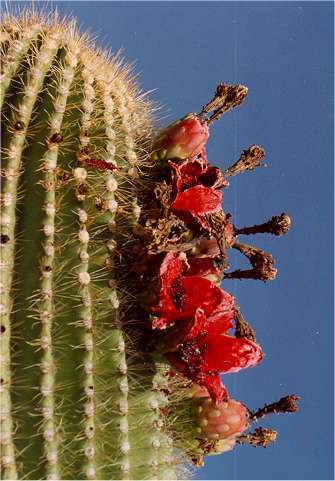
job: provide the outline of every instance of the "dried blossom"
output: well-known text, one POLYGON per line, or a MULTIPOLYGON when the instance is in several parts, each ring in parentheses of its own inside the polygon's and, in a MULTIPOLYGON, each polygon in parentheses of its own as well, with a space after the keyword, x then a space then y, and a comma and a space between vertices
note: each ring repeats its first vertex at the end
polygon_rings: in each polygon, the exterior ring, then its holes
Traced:
POLYGON ((256 428, 254 432, 244 434, 238 437, 236 441, 240 444, 249 444, 255 447, 259 446, 264 448, 268 447, 270 443, 275 443, 277 436, 277 432, 271 429, 259 427, 260 428, 256 428))
POLYGON ((253 170, 257 167, 262 166, 262 162, 265 155, 265 152, 263 148, 257 145, 253 145, 243 151, 238 161, 228 168, 222 172, 224 176, 233 176, 244 172, 249 170, 249 171, 253 170))
POLYGON ((269 254, 262 250, 249 245, 243 243, 235 242, 232 247, 238 250, 248 258, 253 267, 252 269, 246 270, 238 270, 231 272, 225 274, 225 278, 252 279, 257 279, 266 282, 266 281, 275 279, 278 270, 273 267, 274 261, 273 257, 269 254))
POLYGON ((300 399, 299 396, 293 395, 289 395, 283 397, 277 401, 271 404, 267 404, 262 408, 253 413, 250 414, 252 420, 254 421, 259 419, 269 414, 286 413, 293 413, 298 411, 298 406, 297 401, 300 399))
POLYGON ((269 233, 278 236, 280 236, 288 232, 291 226, 291 220, 288 214, 284 213, 277 216, 273 216, 270 220, 265 223, 255 225, 250 227, 246 227, 235 229, 235 234, 238 235, 243 234, 245 235, 261 233, 269 233))

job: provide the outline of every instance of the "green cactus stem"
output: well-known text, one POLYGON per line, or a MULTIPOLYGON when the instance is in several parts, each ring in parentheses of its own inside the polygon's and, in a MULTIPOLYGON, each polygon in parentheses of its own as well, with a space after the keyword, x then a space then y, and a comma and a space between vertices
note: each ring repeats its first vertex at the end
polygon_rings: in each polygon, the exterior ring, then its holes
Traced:
POLYGON ((141 350, 132 285, 124 261, 133 246, 132 228, 141 213, 136 194, 139 172, 147 162, 151 125, 151 106, 140 93, 127 67, 116 57, 109 58, 102 52, 95 51, 86 37, 78 34, 74 24, 66 25, 55 18, 47 22, 42 16, 23 14, 20 19, 9 17, 4 20, 2 39, 3 68, 1 80, 2 130, 1 303, 1 449, 2 475, 4 479, 172 479, 176 476, 170 436, 163 429, 162 408, 167 401, 160 387, 162 376, 141 350))

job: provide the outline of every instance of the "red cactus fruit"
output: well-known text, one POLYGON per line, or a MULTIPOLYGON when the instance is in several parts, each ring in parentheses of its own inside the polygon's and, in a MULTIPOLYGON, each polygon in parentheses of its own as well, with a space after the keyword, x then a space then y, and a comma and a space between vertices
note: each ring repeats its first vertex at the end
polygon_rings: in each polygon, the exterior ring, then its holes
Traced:
POLYGON ((220 403, 228 395, 220 379, 220 373, 227 373, 236 372, 242 369, 255 366, 263 359, 263 353, 259 345, 255 342, 243 337, 236 337, 226 334, 232 328, 235 315, 235 302, 232 296, 207 279, 196 275, 190 276, 184 275, 188 267, 185 254, 170 252, 165 257, 161 265, 159 272, 158 306, 151 309, 159 315, 152 320, 152 328, 163 329, 169 328, 170 332, 174 332, 178 343, 174 342, 172 350, 167 347, 165 354, 172 366, 196 383, 207 388, 209 393, 216 403, 220 403))
POLYGON ((196 311, 201 308, 206 315, 214 314, 217 309, 221 313, 233 312, 234 298, 207 279, 199 276, 186 276, 182 274, 187 270, 187 266, 185 255, 171 252, 165 256, 159 271, 159 286, 158 291, 159 305, 152 310, 160 314, 153 321, 153 328, 164 329, 172 324, 176 321, 189 320, 194 324, 196 311))
POLYGON ((204 438, 212 440, 227 440, 231 441, 230 448, 234 446, 236 438, 248 428, 249 422, 248 410, 242 403, 230 398, 228 400, 217 405, 208 397, 204 397, 201 395, 202 398, 198 406, 197 413, 197 422, 201 429, 201 434, 204 438))
POLYGON ((153 149, 153 156, 154 160, 166 160, 179 159, 181 160, 197 156, 202 150, 209 136, 209 130, 205 122, 200 119, 196 114, 188 114, 187 116, 164 129, 154 144, 153 149))
POLYGON ((218 260, 208 257, 194 257, 188 259, 189 269, 184 275, 191 276, 200 276, 205 278, 213 282, 218 285, 222 279, 222 263, 219 258, 218 260))
POLYGON ((221 192, 212 188, 201 185, 197 185, 182 192, 178 192, 177 196, 171 205, 171 209, 174 211, 186 211, 193 215, 202 215, 217 212, 221 210, 222 196, 221 192))
POLYGON ((166 353, 166 357, 173 366, 194 382, 205 387, 216 404, 220 404, 227 396, 227 392, 220 379, 220 373, 232 373, 247 368, 256 366, 263 359, 263 353, 261 348, 257 343, 243 337, 237 338, 224 333, 232 326, 231 321, 233 317, 227 313, 218 313, 207 318, 202 310, 198 309, 195 315, 194 324, 186 338, 177 351, 166 353))

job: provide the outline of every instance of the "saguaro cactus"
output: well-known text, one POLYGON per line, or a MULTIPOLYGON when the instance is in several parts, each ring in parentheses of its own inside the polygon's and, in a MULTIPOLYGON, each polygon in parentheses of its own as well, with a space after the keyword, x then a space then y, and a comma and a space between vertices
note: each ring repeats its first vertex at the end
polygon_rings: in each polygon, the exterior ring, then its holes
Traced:
MULTIPOLYGON (((230 170, 222 172, 208 164, 204 149, 211 121, 242 101, 247 89, 220 84, 215 97, 198 115, 191 115, 154 138, 151 106, 118 56, 112 58, 94 48, 87 36, 79 36, 74 23, 63 23, 55 17, 48 20, 37 14, 24 14, 19 18, 5 18, 1 35, 2 68, 1 85, 2 131, 1 293, 1 458, 3 479, 176 479, 185 453, 198 464, 202 455, 220 451, 215 432, 199 428, 199 399, 194 394, 193 382, 206 386, 201 396, 208 396, 206 415, 212 416, 209 406, 221 414, 227 394, 219 383, 219 372, 228 372, 225 362, 215 363, 201 340, 224 332, 212 332, 214 317, 219 326, 224 312, 226 329, 235 318, 237 337, 223 336, 228 360, 230 349, 241 349, 229 358, 230 371, 257 364, 262 356, 251 330, 241 317, 232 297, 217 287, 224 276, 226 248, 234 246, 248 257, 253 267, 245 277, 266 280, 275 276, 270 255, 235 241, 237 235, 257 232, 257 227, 237 230, 220 208, 221 195, 218 189, 228 184, 224 177, 259 165, 263 150, 253 145, 230 170), (195 309, 191 300, 185 308, 186 267, 208 291, 207 301, 195 309), (195 170, 186 174, 185 164, 176 166, 179 161, 190 161, 195 170), (173 282, 164 270, 164 265, 175 275, 173 282), (204 359, 195 358, 195 349, 204 353, 204 359), (199 327, 189 325, 195 314, 199 327), (174 325, 180 326, 176 337, 174 325)), ((226 451, 248 422, 228 432, 236 437, 221 449, 226 451)), ((240 276, 236 273, 226 273, 226 278, 240 276)))
POLYGON ((56 21, 47 26, 40 18, 27 16, 16 22, 13 18, 5 22, 2 36, 3 67, 2 88, 3 116, 2 251, 2 321, 1 326, 2 368, 2 459, 5 477, 28 476, 36 479, 65 477, 138 478, 150 476, 174 477, 170 440, 156 428, 162 399, 150 385, 156 380, 150 367, 141 375, 143 361, 132 352, 134 341, 128 340, 120 324, 132 321, 132 296, 122 284, 123 269, 113 270, 114 260, 131 240, 131 227, 139 215, 134 182, 146 160, 150 127, 150 106, 140 95, 126 67, 122 67, 118 58, 109 58, 87 47, 85 37, 80 38, 73 25, 64 25, 56 21), (100 159, 96 167, 94 159, 100 159))

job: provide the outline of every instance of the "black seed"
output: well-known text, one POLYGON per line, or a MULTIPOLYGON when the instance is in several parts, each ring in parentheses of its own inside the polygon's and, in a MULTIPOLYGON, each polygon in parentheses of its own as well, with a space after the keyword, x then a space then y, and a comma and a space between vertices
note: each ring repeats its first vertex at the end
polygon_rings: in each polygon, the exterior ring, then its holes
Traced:
POLYGON ((54 133, 48 140, 48 142, 53 144, 57 144, 61 143, 64 139, 63 135, 59 133, 54 133))
POLYGON ((0 243, 2 244, 6 244, 10 239, 8 235, 2 234, 1 233, 0 239, 0 243))
POLYGON ((1 334, 5 333, 6 329, 7 328, 3 325, 1 325, 0 328, 0 332, 1 334))

